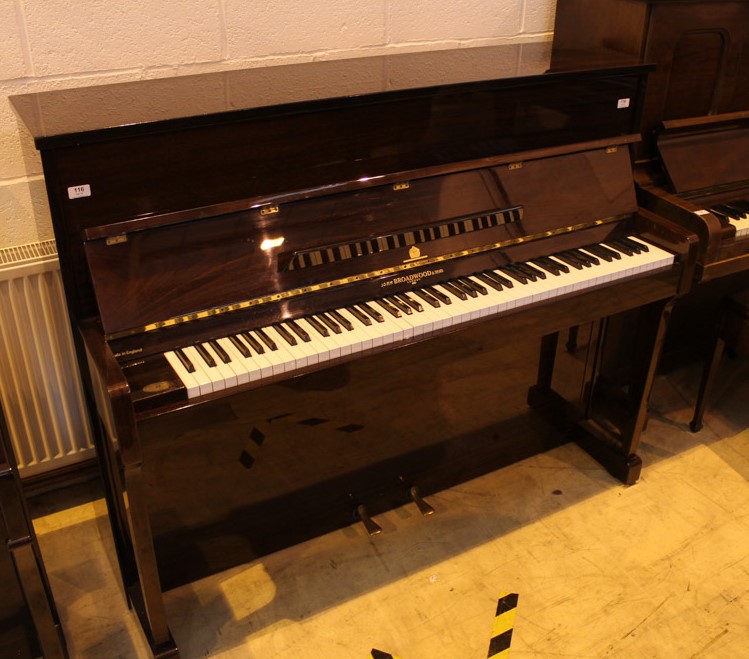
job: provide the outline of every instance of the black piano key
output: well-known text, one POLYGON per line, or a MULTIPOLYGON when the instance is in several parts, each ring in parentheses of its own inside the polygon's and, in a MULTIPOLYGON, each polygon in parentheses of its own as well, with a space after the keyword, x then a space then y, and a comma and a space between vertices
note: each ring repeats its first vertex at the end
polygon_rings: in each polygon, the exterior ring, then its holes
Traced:
POLYGON ((722 204, 731 212, 733 217, 737 219, 741 219, 745 215, 746 215, 748 211, 743 209, 733 201, 729 201, 722 204))
POLYGON ((525 263, 517 263, 513 266, 522 272, 532 281, 534 282, 541 278, 545 278, 545 274, 542 273, 531 266, 525 263))
POLYGON ((384 322, 384 317, 377 310, 372 307, 367 303, 359 303, 359 308, 377 322, 380 323, 384 322))
POLYGON ((562 273, 566 274, 570 272, 569 266, 557 258, 545 257, 543 258, 547 259, 554 267, 558 267, 562 273))
POLYGON ((589 244, 582 248, 587 252, 591 253, 607 262, 611 262, 616 259, 620 259, 621 255, 617 252, 599 244, 589 244))
POLYGON ((415 294, 434 308, 440 308, 440 303, 438 299, 425 290, 419 289, 414 291, 415 294))
POLYGON ((579 249, 574 249, 576 250, 572 250, 576 255, 585 261, 587 265, 591 266, 600 264, 600 260, 595 256, 583 250, 579 249))
POLYGON ((338 324, 328 313, 322 312, 314 316, 323 323, 330 330, 335 334, 342 334, 342 329, 338 324))
POLYGON ((526 284, 528 281, 528 277, 523 273, 515 268, 511 265, 499 267, 501 271, 517 281, 522 284, 526 284))
POLYGON ((355 306, 345 307, 350 313, 366 326, 371 326, 372 320, 368 315, 359 309, 355 306))
POLYGON ((459 281, 473 290, 478 294, 483 295, 487 295, 487 289, 479 283, 468 277, 460 277, 459 281))
POLYGON ((379 299, 374 301, 387 312, 394 317, 399 318, 401 317, 401 313, 398 308, 393 305, 384 299, 379 299))
POLYGON ((197 371, 195 367, 190 360, 184 353, 180 348, 174 350, 175 353, 185 369, 190 373, 197 371))
POLYGON ((456 286, 453 282, 449 281, 447 282, 442 282, 441 284, 442 288, 461 300, 466 300, 468 296, 466 292, 461 288, 456 286))
POLYGON ((232 361, 230 357, 223 348, 217 341, 211 339, 208 343, 224 364, 228 364, 232 361))
POLYGON ((328 312, 330 316, 332 316, 338 324, 348 331, 353 331, 354 328, 352 323, 343 316, 338 310, 332 310, 328 312))
POLYGON ((461 278, 456 279, 451 281, 455 286, 459 288, 472 298, 478 297, 478 292, 474 288, 461 278))
POLYGON ((489 276, 485 273, 479 273, 473 276, 475 277, 489 286, 495 290, 500 291, 504 289, 503 285, 499 282, 489 276))
POLYGON ((553 255, 556 259, 562 261, 578 270, 582 270, 584 266, 578 259, 564 252, 553 255))
POLYGON ((726 204, 718 203, 720 204, 715 204, 709 207, 708 210, 716 214, 721 214, 727 219, 734 217, 736 213, 735 210, 726 204))
POLYGON ((291 346, 296 346, 298 343, 296 337, 282 324, 280 323, 273 326, 274 328, 287 344, 291 346))
POLYGON ((511 280, 495 271, 487 271, 483 274, 495 280, 503 286, 507 288, 513 288, 515 284, 511 280))
POLYGON ((453 303, 449 296, 434 287, 429 287, 425 287, 425 289, 429 294, 433 296, 442 303, 448 305, 453 303))
POLYGON ((237 336, 232 335, 228 338, 234 346, 240 353, 244 358, 251 358, 251 353, 249 349, 245 343, 237 336))
POLYGON ((418 301, 414 299, 406 293, 401 293, 397 295, 400 300, 412 308, 415 312, 423 312, 423 306, 418 301))
POLYGON ((741 199, 736 199, 729 202, 731 206, 735 207, 741 211, 745 214, 749 214, 749 201, 741 199))
POLYGON ((541 257, 543 258, 534 259, 532 262, 537 268, 542 269, 551 274, 557 276, 562 272, 560 265, 556 263, 552 260, 547 257, 541 257))
POLYGON ((607 240, 606 245, 607 245, 623 253, 627 256, 634 256, 634 250, 630 247, 623 243, 620 243, 617 239, 607 240))
POLYGON ((195 344, 195 348, 200 356, 209 367, 216 367, 216 362, 210 354, 202 344, 195 344))
POLYGON ((263 329, 256 329, 254 331, 260 339, 266 346, 266 347, 272 351, 276 351, 278 348, 276 344, 266 333, 263 329))
POLYGON ((296 321, 292 320, 287 320, 286 324, 292 331, 298 337, 304 342, 310 342, 311 339, 307 331, 300 326, 296 321))
POLYGON ((564 253, 570 257, 577 260, 583 267, 591 267, 593 264, 592 260, 584 254, 578 250, 574 249, 572 250, 566 250, 564 253))
POLYGON ((649 251, 648 245, 634 239, 627 237, 619 239, 622 243, 626 244, 632 248, 636 253, 647 252, 649 251))
POLYGON ((265 349, 257 339, 248 331, 244 331, 239 334, 257 354, 264 354, 265 349))
POLYGON ((391 296, 387 296, 383 299, 385 299, 403 313, 410 315, 414 312, 409 305, 405 303, 401 300, 395 295, 391 296))
POLYGON ((546 279, 547 274, 545 270, 535 263, 528 262, 523 264, 525 268, 534 271, 537 277, 541 279, 546 279))
POLYGON ((315 316, 310 316, 306 318, 307 322, 323 337, 326 338, 330 336, 330 333, 327 327, 315 316))

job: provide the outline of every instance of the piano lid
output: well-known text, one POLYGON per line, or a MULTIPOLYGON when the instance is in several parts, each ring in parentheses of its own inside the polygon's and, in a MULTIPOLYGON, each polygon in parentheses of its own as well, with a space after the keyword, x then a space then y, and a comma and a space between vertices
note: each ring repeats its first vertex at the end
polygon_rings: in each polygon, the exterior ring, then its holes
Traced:
MULTIPOLYGON (((193 125, 209 122, 218 115, 234 112, 239 120, 249 111, 275 106, 427 88, 540 75, 549 71, 551 48, 550 41, 495 46, 394 54, 253 68, 51 91, 13 96, 11 104, 34 138, 39 149, 74 142, 61 137, 76 135, 75 141, 94 139, 103 131, 117 129, 124 134, 141 132, 152 124, 189 122, 193 125)), ((608 68, 634 68, 636 62, 614 61, 604 63, 575 61, 574 71, 608 68)), ((569 69, 564 75, 575 74, 569 69)))

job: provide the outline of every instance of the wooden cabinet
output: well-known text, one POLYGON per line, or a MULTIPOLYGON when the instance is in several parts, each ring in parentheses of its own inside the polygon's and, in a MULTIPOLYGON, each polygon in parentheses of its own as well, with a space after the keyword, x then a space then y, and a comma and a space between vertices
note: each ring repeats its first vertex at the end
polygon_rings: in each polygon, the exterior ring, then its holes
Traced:
POLYGON ((649 78, 647 95, 642 114, 642 132, 647 138, 662 120, 687 118, 749 109, 749 0, 558 0, 552 61, 561 59, 563 52, 568 67, 570 60, 589 64, 592 57, 609 58, 613 55, 626 56, 643 63, 655 64, 656 68, 649 78))

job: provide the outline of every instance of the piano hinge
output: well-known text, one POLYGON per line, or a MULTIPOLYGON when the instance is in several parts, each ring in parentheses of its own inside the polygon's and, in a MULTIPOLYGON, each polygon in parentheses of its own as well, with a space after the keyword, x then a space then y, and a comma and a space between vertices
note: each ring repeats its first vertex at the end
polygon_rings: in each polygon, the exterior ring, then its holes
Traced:
POLYGON ((409 189, 410 187, 410 182, 407 181, 393 184, 393 190, 397 191, 402 190, 409 189))
POLYGON ((278 213, 279 211, 279 206, 274 205, 272 206, 268 206, 261 208, 259 212, 261 216, 265 216, 278 213))
POLYGON ((509 164, 508 167, 509 170, 517 170, 522 168, 523 166, 523 162, 515 162, 509 164))
POLYGON ((107 246, 119 244, 126 242, 128 239, 126 234, 118 234, 120 235, 111 236, 106 238, 105 242, 107 246))
POLYGON ((614 153, 618 152, 618 146, 610 146, 605 149, 605 153, 608 154, 614 153))

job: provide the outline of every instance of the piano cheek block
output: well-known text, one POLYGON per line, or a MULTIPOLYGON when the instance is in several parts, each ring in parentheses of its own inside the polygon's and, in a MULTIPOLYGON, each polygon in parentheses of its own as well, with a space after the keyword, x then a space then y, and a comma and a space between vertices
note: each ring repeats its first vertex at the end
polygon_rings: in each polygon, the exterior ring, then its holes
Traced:
POLYGON ((187 397, 184 385, 175 378, 172 370, 167 361, 162 357, 136 362, 124 369, 130 385, 133 405, 137 412, 150 410, 165 405, 186 401, 187 397))

